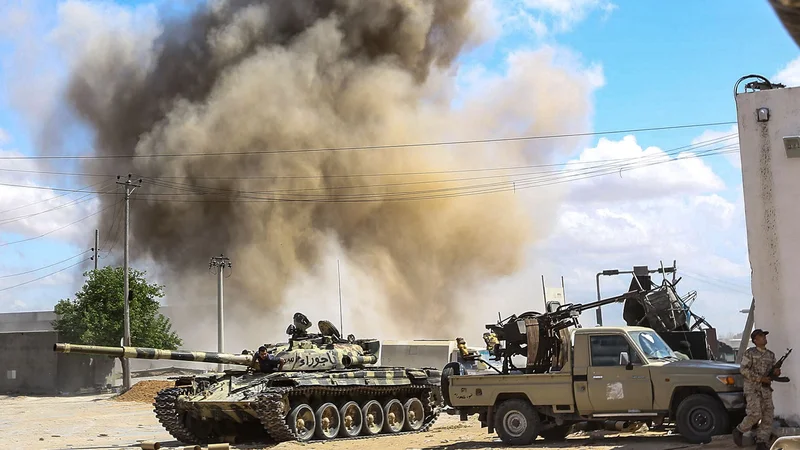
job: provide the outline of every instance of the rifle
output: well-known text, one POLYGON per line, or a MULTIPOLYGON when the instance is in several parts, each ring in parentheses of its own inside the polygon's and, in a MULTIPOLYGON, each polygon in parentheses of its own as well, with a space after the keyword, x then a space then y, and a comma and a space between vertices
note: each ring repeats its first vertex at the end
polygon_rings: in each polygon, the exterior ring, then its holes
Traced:
MULTIPOLYGON (((776 369, 780 369, 787 358, 793 349, 787 349, 787 351, 769 370, 764 376, 770 378, 771 381, 784 383, 790 381, 789 377, 783 376, 776 376, 774 372, 776 369)), ((772 390, 770 383, 762 383, 762 387, 767 387, 772 390)))

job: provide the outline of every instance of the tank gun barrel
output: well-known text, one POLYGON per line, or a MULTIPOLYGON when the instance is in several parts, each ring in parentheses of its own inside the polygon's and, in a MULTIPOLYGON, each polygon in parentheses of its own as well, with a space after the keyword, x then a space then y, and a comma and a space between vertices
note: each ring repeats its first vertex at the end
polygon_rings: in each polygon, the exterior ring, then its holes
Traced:
POLYGON ((225 364, 230 364, 248 366, 252 360, 252 355, 206 352, 197 352, 137 347, 113 347, 84 345, 64 343, 56 343, 53 350, 58 353, 73 353, 99 355, 114 357, 141 359, 161 359, 185 361, 225 364))

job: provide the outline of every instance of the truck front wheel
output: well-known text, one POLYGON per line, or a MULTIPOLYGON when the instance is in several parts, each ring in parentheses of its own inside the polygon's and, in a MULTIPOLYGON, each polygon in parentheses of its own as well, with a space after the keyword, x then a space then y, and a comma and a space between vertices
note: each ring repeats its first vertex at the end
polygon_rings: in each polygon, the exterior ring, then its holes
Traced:
POLYGON ((518 399, 512 399, 501 402, 495 412, 495 428, 501 440, 508 445, 528 445, 534 442, 539 434, 540 424, 540 420, 537 412, 529 402, 518 399))
POLYGON ((729 425, 729 417, 727 412, 717 399, 705 394, 694 394, 685 398, 679 405, 676 412, 676 423, 679 433, 692 443, 709 443, 714 435, 724 434, 729 425))

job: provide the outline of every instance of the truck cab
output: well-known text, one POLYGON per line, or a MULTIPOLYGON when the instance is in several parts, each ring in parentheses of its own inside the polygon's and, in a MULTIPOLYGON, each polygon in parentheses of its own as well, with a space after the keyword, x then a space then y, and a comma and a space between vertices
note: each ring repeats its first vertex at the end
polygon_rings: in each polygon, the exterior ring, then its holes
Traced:
POLYGON ((692 443, 707 442, 715 435, 727 433, 733 420, 744 412, 743 379, 736 365, 716 361, 680 360, 658 334, 648 327, 612 327, 578 328, 568 332, 568 345, 563 345, 559 358, 564 364, 556 365, 545 373, 512 373, 505 374, 485 372, 468 374, 456 362, 445 366, 442 376, 442 393, 445 403, 465 420, 468 415, 477 414, 490 433, 495 430, 505 443, 513 445, 528 445, 539 436, 548 439, 562 439, 569 433, 571 425, 579 422, 608 420, 674 422, 680 434, 692 443))

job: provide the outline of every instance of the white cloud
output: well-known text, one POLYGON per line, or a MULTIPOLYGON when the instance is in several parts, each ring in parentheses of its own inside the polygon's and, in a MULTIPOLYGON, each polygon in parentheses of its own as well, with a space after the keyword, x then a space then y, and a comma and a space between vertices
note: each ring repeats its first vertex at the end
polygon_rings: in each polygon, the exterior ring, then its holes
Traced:
POLYGON ((607 15, 617 8, 615 4, 606 0, 523 0, 524 4, 529 8, 552 16, 556 18, 560 21, 559 26, 566 31, 571 26, 584 20, 592 12, 596 10, 602 11, 607 15))
POLYGON ((9 142, 10 142, 10 137, 8 133, 0 127, 0 145, 3 145, 9 142))
POLYGON ((800 86, 800 57, 797 57, 785 66, 776 74, 769 78, 770 81, 774 83, 780 83, 784 84, 788 87, 795 87, 800 86))
POLYGON ((631 134, 618 141, 601 138, 596 147, 585 150, 577 160, 570 161, 566 166, 564 174, 572 180, 570 197, 577 203, 604 201, 626 201, 664 197, 673 198, 677 195, 713 192, 725 188, 724 183, 702 159, 689 152, 676 154, 668 154, 656 146, 643 149, 631 134))
POLYGON ((723 149, 732 152, 723 154, 728 162, 738 169, 741 169, 741 162, 739 150, 738 125, 732 125, 728 130, 720 131, 705 130, 699 137, 692 140, 691 145, 696 148, 697 152, 719 149, 723 149))
MULTIPOLYGON (((59 191, 48 188, 48 183, 63 185, 63 177, 46 177, 42 175, 19 171, 39 171, 44 170, 33 160, 8 160, 2 167, 14 171, 0 170, 0 234, 13 233, 23 237, 12 237, 11 241, 36 237, 48 233, 47 238, 69 243, 78 241, 82 244, 87 240, 86 227, 91 226, 97 221, 97 215, 72 226, 68 225, 91 214, 97 210, 98 202, 94 194, 59 191), (18 186, 35 186, 32 188, 18 186)), ((0 149, 0 156, 21 156, 20 152, 0 149)), ((8 235, 0 236, 0 243, 9 241, 8 235)), ((87 192, 95 191, 97 187, 86 189, 87 192)), ((19 243, 14 246, 24 246, 26 243, 19 243)))
POLYGON ((590 14, 596 11, 602 12, 604 20, 617 6, 609 0, 483 0, 478 2, 482 10, 491 10, 495 11, 492 16, 498 23, 499 27, 506 34, 515 32, 532 33, 540 38, 559 33, 571 31, 576 25, 587 19, 590 14))
MULTIPOLYGON (((740 185, 727 187, 703 159, 684 156, 677 159, 654 147, 642 149, 632 135, 616 141, 602 138, 596 147, 584 149, 578 161, 596 161, 614 158, 634 158, 651 157, 656 160, 671 158, 672 162, 622 172, 622 178, 616 173, 566 183, 569 194, 556 213, 557 223, 545 240, 530 252, 530 267, 523 272, 472 294, 464 300, 474 303, 486 322, 500 310, 504 316, 529 310, 543 310, 540 276, 545 275, 548 286, 560 285, 560 277, 564 276, 568 303, 587 303, 596 300, 595 275, 605 269, 631 270, 635 265, 648 265, 651 269, 677 261, 678 275, 685 277, 677 284, 681 295, 696 289, 698 296, 691 309, 704 317, 722 333, 741 331, 745 317, 737 311, 748 306, 750 299, 747 253, 740 185), (486 298, 503 299, 479 306, 486 298)), ((601 295, 605 297, 621 294, 629 288, 630 275, 601 278, 601 295)), ((623 324, 621 305, 603 307, 604 324, 623 324)), ((585 312, 581 320, 584 326, 594 326, 595 310, 585 312)))

